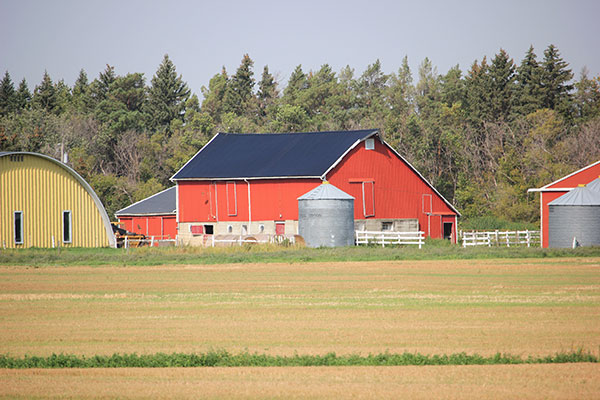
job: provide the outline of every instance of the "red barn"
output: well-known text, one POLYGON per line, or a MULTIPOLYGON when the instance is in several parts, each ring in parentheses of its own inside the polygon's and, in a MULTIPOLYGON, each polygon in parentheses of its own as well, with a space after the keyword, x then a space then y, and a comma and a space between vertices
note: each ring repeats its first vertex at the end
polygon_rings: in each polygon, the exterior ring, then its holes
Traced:
POLYGON ((116 212, 115 215, 122 224, 122 227, 128 231, 159 239, 175 239, 177 234, 176 211, 176 187, 172 187, 142 200, 116 212))
POLYGON ((552 201, 563 195, 571 190, 581 184, 588 184, 600 176, 600 161, 596 162, 555 181, 540 188, 529 189, 528 192, 540 192, 540 218, 541 244, 543 248, 548 248, 549 242, 548 228, 549 208, 548 204, 552 201))
POLYGON ((458 212, 423 176, 380 137, 378 130, 272 134, 241 134, 219 133, 171 178, 177 185, 177 204, 178 238, 181 243, 201 244, 204 234, 233 234, 237 235, 276 234, 292 235, 298 233, 298 198, 326 180, 355 198, 355 228, 363 230, 424 231, 426 235, 435 238, 447 238, 455 242, 458 212))

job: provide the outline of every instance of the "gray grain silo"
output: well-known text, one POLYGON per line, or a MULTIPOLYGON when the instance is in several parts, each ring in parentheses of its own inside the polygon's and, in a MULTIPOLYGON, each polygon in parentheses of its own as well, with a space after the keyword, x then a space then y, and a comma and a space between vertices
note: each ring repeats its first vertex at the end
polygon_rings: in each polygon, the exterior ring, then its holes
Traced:
POLYGON ((584 186, 579 186, 549 203, 549 248, 569 248, 574 246, 574 241, 581 246, 589 246, 600 245, 600 192, 594 191, 584 186))
POLYGON ((308 247, 325 247, 352 246, 354 242, 354 198, 331 184, 325 182, 314 189, 298 198, 298 214, 299 235, 303 237, 308 247))

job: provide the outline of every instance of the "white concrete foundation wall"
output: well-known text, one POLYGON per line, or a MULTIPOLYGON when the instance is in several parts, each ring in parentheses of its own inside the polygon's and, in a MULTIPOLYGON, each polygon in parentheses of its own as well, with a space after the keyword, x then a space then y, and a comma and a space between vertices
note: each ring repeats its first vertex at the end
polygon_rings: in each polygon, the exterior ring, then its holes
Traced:
POLYGON ((201 225, 200 226, 213 225, 213 233, 216 235, 241 235, 248 236, 264 234, 267 235, 276 235, 276 222, 281 222, 285 223, 285 235, 298 235, 298 221, 292 220, 284 221, 253 221, 249 224, 248 222, 233 221, 223 222, 207 222, 179 223, 178 238, 177 243, 184 245, 196 245, 200 246, 205 245, 207 240, 206 235, 194 235, 191 231, 191 226, 201 225))

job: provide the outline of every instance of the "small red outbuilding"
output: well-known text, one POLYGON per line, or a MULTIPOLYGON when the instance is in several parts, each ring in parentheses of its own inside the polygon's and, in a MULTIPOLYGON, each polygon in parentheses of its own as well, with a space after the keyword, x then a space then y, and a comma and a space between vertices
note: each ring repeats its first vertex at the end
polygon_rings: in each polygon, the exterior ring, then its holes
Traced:
POLYGON ((424 231, 426 236, 437 238, 447 238, 456 243, 456 226, 459 213, 421 174, 380 137, 378 129, 354 131, 270 134, 241 134, 219 133, 171 178, 177 185, 177 204, 178 238, 181 243, 201 244, 203 234, 232 234, 236 235, 275 234, 293 235, 298 233, 298 198, 326 180, 355 198, 354 209, 355 228, 359 230, 424 231))
POLYGON ((528 192, 540 192, 540 216, 541 244, 543 248, 548 248, 549 244, 549 203, 565 194, 579 185, 584 184, 586 185, 600 176, 600 161, 598 161, 542 187, 538 188, 529 189, 528 192))
POLYGON ((172 187, 142 200, 116 212, 115 215, 122 224, 123 228, 130 232, 143 235, 157 239, 175 239, 177 234, 176 209, 176 187, 172 187))

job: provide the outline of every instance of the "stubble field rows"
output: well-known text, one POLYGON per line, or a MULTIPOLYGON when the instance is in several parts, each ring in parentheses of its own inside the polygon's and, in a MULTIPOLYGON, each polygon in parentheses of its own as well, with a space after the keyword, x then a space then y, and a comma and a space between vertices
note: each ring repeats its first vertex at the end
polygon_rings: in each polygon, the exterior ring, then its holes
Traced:
MULTIPOLYGON (((339 263, 194 265, 133 267, 0 267, 0 353, 15 356, 63 353, 86 355, 122 353, 199 352, 222 349, 233 353, 245 351, 278 355, 335 353, 351 354, 419 352, 425 354, 477 353, 487 356, 500 352, 526 357, 580 349, 597 353, 600 345, 600 258, 571 259, 353 262, 339 263)), ((58 383, 72 379, 73 372, 58 373, 62 378, 44 378, 57 372, 11 371, 0 372, 1 380, 16 383, 33 375, 58 383)), ((587 376, 600 376, 598 365, 574 368, 571 378, 587 389, 594 385, 587 376)), ((313 368, 299 374, 307 377, 303 384, 290 376, 290 385, 300 388, 309 383, 313 368)), ((295 369, 275 368, 263 373, 275 374, 299 376, 295 369)), ((253 373, 232 368, 223 374, 241 374, 255 381, 253 373)), ((150 381, 159 380, 158 371, 145 370, 150 381)), ((531 371, 540 366, 522 366, 522 371, 531 371)), ((357 373, 359 367, 348 367, 347 374, 357 373)), ((392 370, 382 366, 382 377, 392 370)), ((113 373, 131 375, 131 369, 113 373)), ((2 396, 19 394, 2 390, 2 396)), ((102 372, 82 372, 83 376, 102 372)), ((373 391, 366 386, 365 396, 373 391)))

